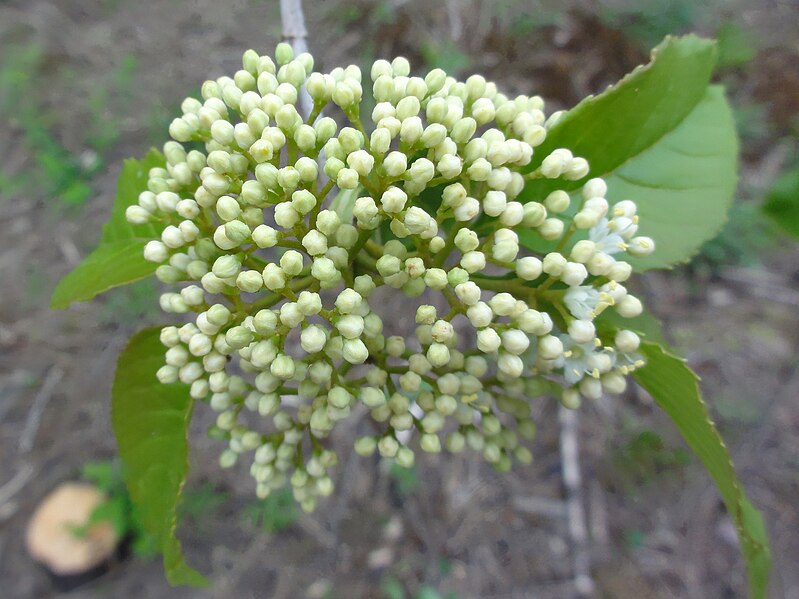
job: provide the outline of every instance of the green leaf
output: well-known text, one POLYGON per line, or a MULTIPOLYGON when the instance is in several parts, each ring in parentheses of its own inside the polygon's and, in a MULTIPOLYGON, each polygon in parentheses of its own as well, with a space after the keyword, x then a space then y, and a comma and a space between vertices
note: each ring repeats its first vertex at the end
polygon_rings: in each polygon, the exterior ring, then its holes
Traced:
MULTIPOLYGON (((653 50, 650 63, 638 67, 598 96, 589 96, 568 112, 548 134, 544 142, 537 148, 528 170, 536 169, 548 154, 558 147, 567 147, 577 156, 586 157, 591 164, 591 176, 598 176, 610 172, 658 142, 665 134, 679 125, 703 97, 715 65, 717 52, 714 41, 689 35, 684 37, 668 37, 653 50)), ((556 187, 577 189, 584 181, 572 182, 556 182, 556 187)), ((531 183, 547 184, 547 180, 538 180, 531 183)))
POLYGON ((723 441, 709 415, 707 407, 701 397, 697 375, 688 368, 683 360, 669 353, 660 345, 650 342, 643 342, 641 350, 648 364, 634 373, 635 380, 646 390, 673 421, 689 446, 702 462, 715 482, 729 513, 735 524, 749 574, 750 592, 753 599, 765 599, 771 563, 771 558, 766 529, 760 512, 752 505, 736 475, 733 464, 723 441))
MULTIPOLYGON (((638 269, 661 268, 689 259, 703 243, 717 234, 725 221, 736 183, 737 142, 732 115, 721 88, 708 85, 716 57, 716 48, 712 41, 692 36, 668 38, 654 50, 650 64, 638 68, 599 96, 587 98, 567 113, 549 133, 544 143, 537 150, 529 169, 535 169, 553 149, 564 147, 587 159, 592 167, 588 177, 605 177, 608 183, 610 197, 617 199, 632 198, 638 205, 641 218, 641 233, 655 238, 658 250, 648 258, 630 260, 638 269)), ((541 201, 554 189, 577 190, 585 181, 568 182, 535 178, 527 184, 520 197, 524 201, 541 201)), ((523 244, 537 251, 551 251, 554 245, 543 241, 535 233, 529 232, 522 236, 523 244)))
POLYGON ((142 256, 144 247, 148 240, 140 240, 134 239, 103 243, 83 260, 76 268, 60 281, 51 298, 51 309, 66 309, 73 301, 87 301, 93 299, 96 295, 114 288, 146 278, 154 273, 156 265, 144 260, 142 256))
POLYGON ((794 169, 781 175, 768 192, 763 209, 765 213, 787 233, 799 239, 799 169, 794 169))
POLYGON ((633 198, 638 206, 642 233, 656 239, 656 250, 650 257, 629 259, 637 270, 660 268, 687 261, 698 252, 703 243, 716 236, 724 226, 737 184, 737 164, 738 146, 732 113, 721 86, 710 86, 702 99, 684 121, 657 144, 617 170, 607 178, 610 198, 633 198))
POLYGON ((154 273, 157 265, 144 260, 142 253, 144 246, 147 242, 160 236, 163 226, 155 224, 131 225, 125 220, 125 209, 137 202, 139 193, 146 189, 148 173, 151 168, 164 165, 164 157, 153 148, 142 161, 126 159, 119 177, 116 197, 109 221, 104 225, 100 245, 58 283, 51 298, 51 309, 66 309, 73 301, 86 301, 107 290, 143 279, 154 273))
POLYGON ((188 452, 187 433, 193 405, 187 385, 179 384, 163 385, 156 379, 156 372, 163 363, 164 349, 159 340, 160 327, 151 327, 134 335, 119 358, 112 388, 112 423, 124 469, 124 477, 132 500, 145 530, 153 536, 157 547, 162 552, 167 578, 172 585, 188 584, 198 586, 207 583, 201 575, 185 563, 179 542, 175 536, 177 521, 177 511, 188 468, 188 452))

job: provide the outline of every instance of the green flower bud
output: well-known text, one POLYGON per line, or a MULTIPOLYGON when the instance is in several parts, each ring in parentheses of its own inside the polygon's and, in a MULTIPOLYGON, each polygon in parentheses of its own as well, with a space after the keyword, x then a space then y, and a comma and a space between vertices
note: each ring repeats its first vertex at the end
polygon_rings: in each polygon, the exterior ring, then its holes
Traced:
POLYGON ((278 291, 284 288, 286 284, 286 275, 280 266, 271 262, 264 269, 262 273, 265 287, 271 291, 278 291))
POLYGON ((313 263, 311 271, 311 275, 322 283, 329 282, 336 282, 341 278, 341 274, 335 267, 334 263, 329 258, 323 257, 315 257, 313 263))
POLYGON ((316 181, 318 174, 318 166, 315 160, 306 156, 298 159, 295 165, 300 177, 300 180, 304 182, 309 183, 316 181))
POLYGON ((421 137, 421 141, 424 146, 428 148, 432 148, 443 142, 446 137, 447 133, 446 127, 444 125, 437 123, 432 123, 426 127, 421 137))
POLYGON ((336 179, 337 185, 342 189, 357 189, 359 181, 359 176, 356 170, 349 168, 342 168, 337 172, 336 179))
POLYGON ((212 269, 213 274, 222 279, 225 279, 235 277, 239 272, 241 268, 241 263, 237 257, 230 255, 225 255, 218 258, 213 264, 212 269))
POLYGON ((441 343, 433 343, 428 349, 426 356, 433 367, 441 367, 447 364, 450 359, 450 352, 448 347, 441 343))
POLYGON ((440 453, 441 449, 441 444, 439 439, 437 435, 433 434, 423 434, 420 438, 420 446, 422 450, 428 453, 440 453))
POLYGON ((369 352, 365 344, 359 339, 348 339, 343 342, 342 356, 346 361, 352 364, 361 364, 365 362, 369 355, 369 352))
POLYGON ((225 237, 236 247, 247 241, 250 238, 251 234, 250 228, 243 222, 238 220, 234 220, 224 224, 224 229, 225 237))
POLYGON ((327 334, 324 328, 318 325, 311 325, 302 331, 300 339, 300 343, 303 350, 309 353, 321 352, 327 342, 327 334))
POLYGON ((290 380, 294 375, 296 366, 293 358, 292 357, 282 354, 276 357, 272 362, 270 366, 270 373, 279 379, 284 380, 290 380))
POLYGON ((387 436, 381 438, 377 445, 378 451, 383 458, 392 458, 396 456, 400 445, 394 437, 387 436))
POLYGON ((240 272, 236 279, 236 286, 243 291, 247 293, 254 293, 260 290, 263 285, 263 279, 260 273, 251 270, 240 272))
POLYGON ((350 406, 352 400, 352 396, 345 388, 338 386, 331 388, 328 394, 328 402, 333 406, 340 409, 350 406))
POLYGON ((316 132, 317 140, 317 144, 321 145, 325 144, 334 137, 337 131, 337 124, 331 117, 323 117, 314 122, 314 128, 316 132))
POLYGON ((303 268, 303 258, 300 252, 293 250, 288 250, 280 257, 280 267, 289 277, 299 275, 303 268))

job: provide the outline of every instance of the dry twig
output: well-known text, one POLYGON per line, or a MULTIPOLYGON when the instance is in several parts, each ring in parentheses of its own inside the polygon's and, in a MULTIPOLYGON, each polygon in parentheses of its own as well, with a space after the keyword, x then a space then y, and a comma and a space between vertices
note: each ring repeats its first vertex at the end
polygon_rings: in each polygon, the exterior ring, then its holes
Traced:
MULTIPOLYGON (((295 56, 308 51, 307 40, 306 42, 307 34, 301 0, 282 0, 280 1, 283 36, 283 40, 291 45, 294 51, 295 56)), ((311 113, 312 107, 312 102, 307 90, 303 87, 300 91, 299 103, 300 113, 306 117, 311 113)))
POLYGON ((574 577, 574 584, 577 594, 584 597, 589 596, 593 593, 594 585, 590 569, 590 554, 588 545, 589 541, 588 537, 582 492, 582 485, 579 461, 579 448, 577 439, 578 417, 578 412, 561 406, 559 410, 560 438, 560 447, 562 459, 562 472, 566 494, 566 508, 568 528, 572 546, 574 577))
POLYGON ((33 447, 36 434, 39 428, 44 411, 51 398, 53 393, 63 377, 63 370, 58 366, 54 366, 49 369, 42 385, 33 402, 20 437, 18 448, 20 452, 24 454, 29 452, 33 447))

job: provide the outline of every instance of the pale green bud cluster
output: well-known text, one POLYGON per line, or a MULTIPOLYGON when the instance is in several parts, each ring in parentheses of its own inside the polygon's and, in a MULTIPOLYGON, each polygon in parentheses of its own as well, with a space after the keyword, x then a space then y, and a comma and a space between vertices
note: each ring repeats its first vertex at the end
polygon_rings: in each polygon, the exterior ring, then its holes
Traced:
POLYGON ((534 434, 529 400, 560 386, 567 406, 625 389, 625 375, 641 364, 636 333, 624 330, 609 338, 598 332, 593 319, 607 308, 629 318, 641 313, 641 304, 623 285, 632 272, 622 254, 643 256, 655 249, 651 239, 637 235, 636 205, 628 199, 611 205, 602 179, 589 179, 575 197, 557 188, 540 198, 522 193, 531 180, 578 181, 589 175, 588 161, 563 148, 551 152, 536 170, 528 166, 559 114, 546 117, 540 97, 507 97, 478 74, 460 83, 437 68, 423 77, 412 76, 407 60, 375 61, 366 81, 356 65, 319 74, 310 55, 294 56, 289 46, 280 44, 273 59, 247 50, 241 71, 203 83, 200 99, 187 98, 168 131, 173 139, 164 146, 166 166, 149 171, 148 188, 126 212, 131 224, 163 223, 162 235, 146 244, 144 258, 159 265, 155 274, 176 289, 160 296, 164 312, 191 315, 188 323, 164 328, 165 364, 158 372, 159 381, 189 384, 191 397, 208 403, 218 414, 213 434, 229 443, 221 457, 223 467, 247 458, 260 497, 288 483, 305 510, 333 491, 329 470, 337 461, 326 439, 359 403, 366 408, 378 432, 359 432, 354 444, 359 455, 379 454, 409 467, 418 448, 427 452, 477 450, 501 471, 533 457, 520 442, 534 434), (397 331, 390 310, 412 305, 415 323, 410 330, 397 331), (519 234, 551 243, 553 250, 537 254, 524 249, 519 234), (299 114, 297 100, 304 87, 313 101, 312 115, 299 114), (370 116, 361 113, 364 86, 369 84, 376 103, 370 116), (392 288, 407 299, 373 299, 379 287, 392 288))

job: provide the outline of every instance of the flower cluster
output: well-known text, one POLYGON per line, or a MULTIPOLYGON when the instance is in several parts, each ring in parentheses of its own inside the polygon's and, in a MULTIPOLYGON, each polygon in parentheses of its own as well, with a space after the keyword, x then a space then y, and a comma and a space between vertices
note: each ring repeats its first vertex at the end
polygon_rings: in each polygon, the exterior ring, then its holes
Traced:
POLYGON ((280 43, 274 60, 249 50, 235 76, 204 82, 201 99, 187 98, 169 129, 165 167, 150 170, 148 188, 126 212, 130 223, 162 223, 162 236, 146 244, 144 258, 159 264, 156 276, 176 289, 160 297, 163 311, 192 316, 187 324, 165 327, 160 338, 167 349, 159 380, 189 384, 192 398, 208 402, 219 415, 212 433, 229 443, 220 460, 226 467, 247 456, 261 497, 289 482, 303 508, 310 509, 334 488, 328 473, 337 460, 324 439, 358 406, 371 415, 372 430, 353 441, 359 455, 379 454, 409 467, 416 446, 427 452, 477 450, 501 471, 533 457, 521 441, 535 434, 528 397, 559 386, 566 406, 625 389, 625 375, 641 364, 636 333, 624 329, 608 339, 598 333, 593 319, 606 308, 628 318, 641 313, 641 303, 623 286, 632 271, 623 254, 646 255, 655 248, 651 239, 637 235, 636 205, 627 199, 610 205, 604 180, 590 178, 574 196, 558 188, 557 181, 581 181, 589 175, 589 163, 566 149, 556 149, 531 168, 532 155, 562 114, 545 115, 540 97, 507 97, 478 74, 460 83, 437 68, 423 77, 411 76, 407 59, 377 60, 369 73, 375 105, 369 120, 361 114, 364 81, 359 67, 337 68, 327 74, 313 72, 314 59, 280 43), (402 335, 386 335, 380 304, 399 305, 379 288, 410 298, 416 326, 402 335), (534 179, 550 179, 554 190, 539 198, 524 194, 525 186, 534 179), (552 248, 539 254, 524 250, 520 236, 552 248), (308 93, 314 107, 310 115, 299 114, 299 96, 308 93))

